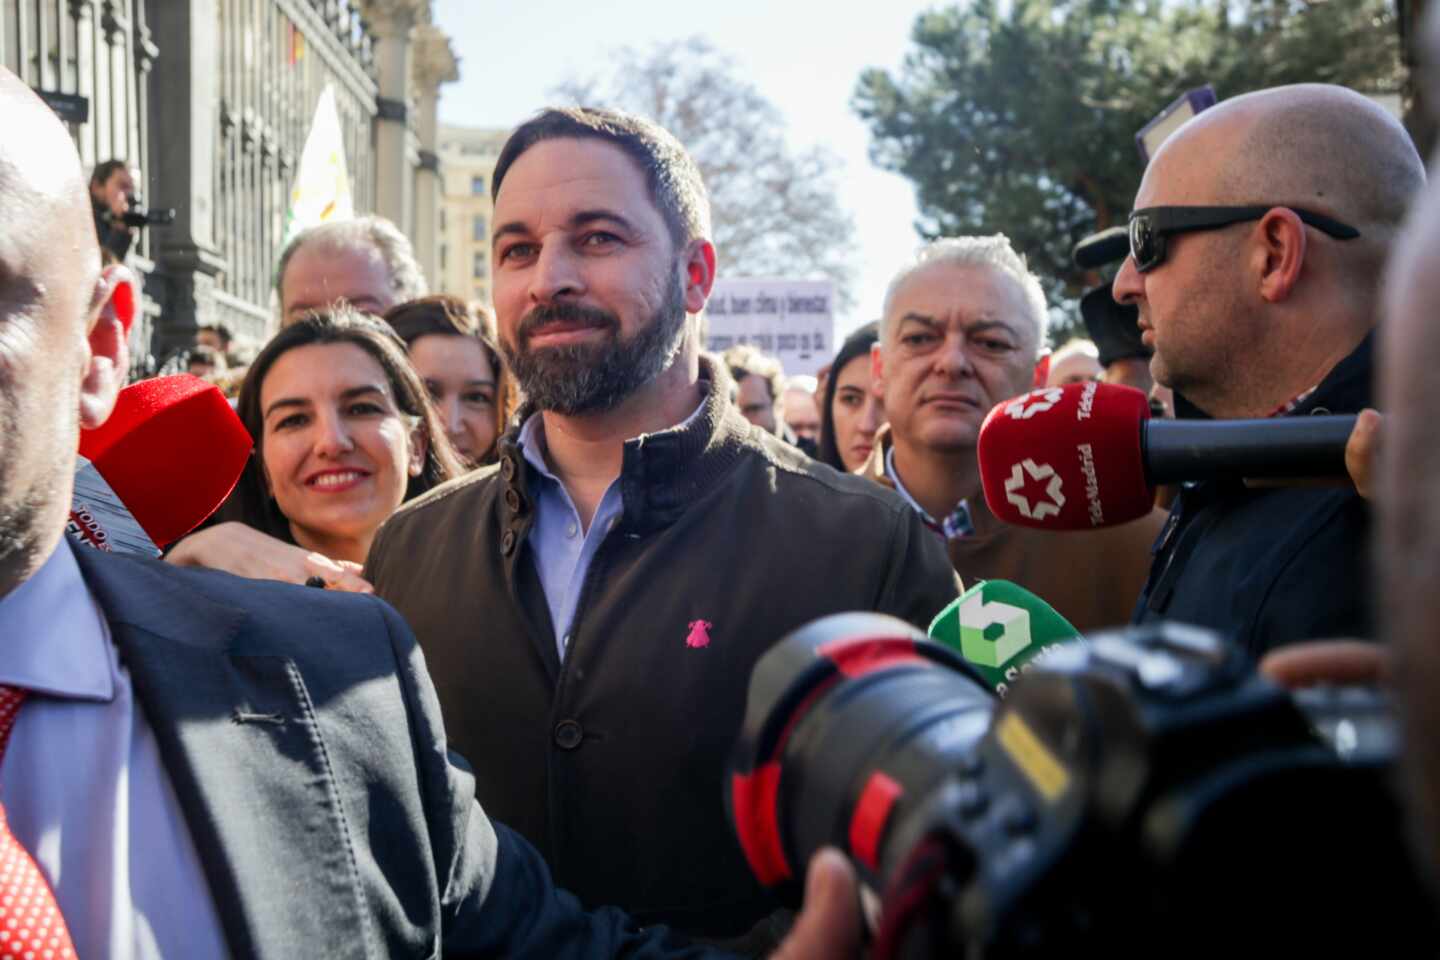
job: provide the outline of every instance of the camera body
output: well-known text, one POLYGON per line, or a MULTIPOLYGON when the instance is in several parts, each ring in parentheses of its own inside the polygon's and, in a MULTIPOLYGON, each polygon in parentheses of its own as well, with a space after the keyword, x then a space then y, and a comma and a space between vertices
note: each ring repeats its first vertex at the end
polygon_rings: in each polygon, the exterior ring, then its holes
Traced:
POLYGON ((146 209, 139 194, 133 193, 128 196, 128 208, 125 214, 118 219, 127 227, 134 228, 143 228, 151 226, 173 224, 177 212, 173 209, 146 209))
POLYGON ((1383 697, 1372 690, 1319 691, 1296 698, 1260 677, 1240 651, 1209 631, 1165 623, 1104 634, 1053 651, 998 703, 968 675, 965 662, 900 621, 876 615, 848 614, 816 621, 783 640, 757 664, 728 797, 742 845, 761 882, 786 883, 822 844, 848 852, 867 890, 878 957, 1004 957, 1091 953, 1198 955, 1220 950, 1369 948, 1402 937, 1417 945, 1433 934, 1422 887, 1407 856, 1399 809, 1388 780, 1396 750, 1395 726, 1383 697))

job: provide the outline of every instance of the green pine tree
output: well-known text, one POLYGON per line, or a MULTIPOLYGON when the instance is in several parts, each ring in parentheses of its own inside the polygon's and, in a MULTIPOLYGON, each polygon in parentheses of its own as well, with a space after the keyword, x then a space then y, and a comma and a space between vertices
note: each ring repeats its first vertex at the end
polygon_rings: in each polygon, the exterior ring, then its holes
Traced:
POLYGON ((973 0, 919 16, 912 30, 912 49, 898 72, 869 69, 859 79, 852 106, 871 127, 873 161, 914 181, 921 217, 916 230, 923 236, 1004 232, 1009 236, 1046 283, 1059 322, 1052 329, 1057 341, 1071 335, 1079 322, 1073 299, 1104 277, 1078 270, 1070 259, 1074 243, 1095 230, 1124 223, 1143 170, 1133 135, 1182 92, 1209 82, 1221 99, 1268 86, 1307 81, 1341 83, 1368 93, 1399 91, 1402 75, 1393 0, 973 0))

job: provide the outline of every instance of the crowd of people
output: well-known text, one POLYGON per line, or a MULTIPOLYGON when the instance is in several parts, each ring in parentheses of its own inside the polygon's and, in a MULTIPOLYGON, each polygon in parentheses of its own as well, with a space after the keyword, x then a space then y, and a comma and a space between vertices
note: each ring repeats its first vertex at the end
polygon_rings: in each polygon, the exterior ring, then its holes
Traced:
POLYGON ((278 332, 249 356, 222 326, 200 327, 187 368, 228 387, 255 449, 227 503, 156 563, 72 548, 62 537, 79 431, 103 424, 123 382, 128 348, 113 309, 124 237, 95 236, 124 165, 84 177, 65 129, 13 75, 0 72, 0 113, 17 135, 0 144, 0 411, 8 426, 0 447, 0 847, 50 922, 21 920, 38 956, 402 955, 843 957, 860 951, 853 873, 832 851, 812 864, 803 910, 755 881, 726 817, 724 773, 755 661, 782 636, 827 613, 887 612, 922 629, 968 585, 998 578, 1030 589, 1083 632, 1162 618, 1209 626, 1242 647, 1282 683, 1391 677, 1409 693, 1411 800, 1432 841, 1440 832, 1440 740, 1429 723, 1439 688, 1428 575, 1440 562, 1440 531, 1425 488, 1439 478, 1440 439, 1426 411, 1437 243, 1422 161, 1404 128, 1372 101, 1336 86, 1291 86, 1230 98, 1182 126, 1153 157, 1136 192, 1128 255, 1099 309, 1135 325, 1124 350, 1100 336, 1046 350, 1050 311, 1038 279, 1003 234, 932 240, 889 281, 880 318, 852 332, 817 378, 792 377, 751 346, 707 354, 698 322, 724 259, 711 240, 709 200, 698 168, 675 137, 646 119, 595 108, 546 109, 510 135, 492 176, 494 309, 432 294, 403 234, 378 216, 320 225, 295 236, 277 262, 278 332), (1076 533, 1005 525, 982 496, 976 438, 991 409, 1033 389, 1094 380, 1136 384, 1176 418, 1264 418, 1364 412, 1382 394, 1392 423, 1365 412, 1348 451, 1353 484, 1261 486, 1225 476, 1184 484, 1138 521, 1076 533), (1380 606, 1368 590, 1372 497, 1380 514, 1380 606))

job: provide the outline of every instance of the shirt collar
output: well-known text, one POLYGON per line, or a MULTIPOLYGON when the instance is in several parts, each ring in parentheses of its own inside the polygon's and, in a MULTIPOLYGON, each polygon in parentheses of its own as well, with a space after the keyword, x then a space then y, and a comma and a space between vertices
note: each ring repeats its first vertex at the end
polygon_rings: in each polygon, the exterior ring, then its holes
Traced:
POLYGON ((895 448, 893 444, 885 450, 884 460, 885 472, 893 483, 896 490, 920 517, 925 526, 948 539, 972 536, 976 532, 968 501, 961 499, 952 512, 942 521, 936 521, 918 502, 905 487, 895 467, 894 460, 895 448))
POLYGON ((113 650, 105 621, 81 574, 69 538, 65 536, 38 571, 0 601, 0 683, 59 697, 109 702, 114 697, 113 650))
POLYGON ((1267 415, 1268 419, 1289 415, 1312 397, 1319 388, 1319 384, 1313 386, 1280 405, 1267 415))
MULTIPOLYGON (((545 447, 544 426, 540 411, 535 411, 524 420, 515 441, 524 459, 543 476, 555 482, 559 482, 546 463, 543 452, 545 447)), ((683 421, 674 427, 666 429, 683 430, 690 426, 704 412, 706 398, 702 397, 694 411, 683 421)))

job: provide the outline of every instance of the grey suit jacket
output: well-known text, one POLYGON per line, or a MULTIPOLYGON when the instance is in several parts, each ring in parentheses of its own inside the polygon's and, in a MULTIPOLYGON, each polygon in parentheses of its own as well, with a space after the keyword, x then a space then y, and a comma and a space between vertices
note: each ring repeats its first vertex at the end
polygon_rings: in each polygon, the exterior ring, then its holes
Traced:
POLYGON ((233 956, 260 958, 349 958, 470 956, 703 956, 705 952, 673 942, 662 927, 643 931, 617 910, 582 912, 573 897, 555 889, 539 856, 518 835, 490 822, 474 799, 474 779, 462 760, 447 753, 438 704, 415 639, 398 615, 382 601, 75 549, 87 585, 97 597, 179 799, 233 956))

